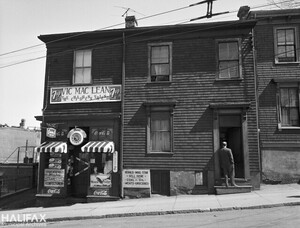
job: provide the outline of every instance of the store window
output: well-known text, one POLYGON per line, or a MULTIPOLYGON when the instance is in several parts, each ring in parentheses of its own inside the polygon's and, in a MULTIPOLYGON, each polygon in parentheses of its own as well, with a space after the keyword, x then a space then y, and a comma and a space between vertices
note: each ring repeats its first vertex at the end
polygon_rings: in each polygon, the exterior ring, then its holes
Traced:
POLYGON ((242 77, 241 70, 241 59, 240 54, 239 41, 237 40, 220 40, 217 42, 218 52, 218 79, 237 79, 242 77))
POLYGON ((278 95, 278 104, 279 122, 279 126, 280 128, 291 127, 300 127, 299 122, 299 85, 298 83, 288 84, 280 83, 278 89, 277 93, 278 95))
POLYGON ((113 157, 111 153, 92 153, 90 157, 91 168, 90 173, 91 173, 90 178, 90 187, 94 188, 101 187, 105 187, 110 188, 112 185, 111 179, 112 169, 112 161, 113 157))
POLYGON ((113 153, 105 151, 105 147, 109 144, 109 142, 113 140, 113 128, 107 127, 92 127, 90 131, 90 140, 99 142, 98 146, 103 148, 103 152, 90 153, 90 188, 111 188, 112 184, 112 180, 111 173, 112 175, 113 157, 113 153))
POLYGON ((173 149, 173 112, 172 107, 168 106, 152 106, 148 107, 148 111, 147 132, 147 143, 148 153, 172 153, 173 149))
POLYGON ((76 50, 74 54, 74 65, 73 80, 73 84, 88 84, 92 83, 92 77, 91 73, 92 63, 92 50, 76 50))
POLYGON ((171 43, 161 43, 157 44, 149 44, 149 74, 150 80, 151 82, 166 81, 171 81, 172 67, 172 47, 171 43))
POLYGON ((298 61, 297 48, 296 29, 294 28, 275 28, 274 36, 275 40, 275 62, 278 63, 287 63, 296 62, 298 61))

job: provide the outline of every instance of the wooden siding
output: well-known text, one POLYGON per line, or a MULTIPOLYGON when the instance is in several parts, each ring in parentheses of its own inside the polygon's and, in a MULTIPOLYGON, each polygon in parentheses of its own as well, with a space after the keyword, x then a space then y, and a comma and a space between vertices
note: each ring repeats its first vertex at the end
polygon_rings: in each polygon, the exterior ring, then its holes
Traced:
MULTIPOLYGON (((251 42, 247 37, 250 30, 247 30, 242 38, 243 80, 216 81, 217 68, 216 55, 216 40, 209 33, 202 34, 204 38, 199 38, 198 34, 194 34, 194 39, 190 33, 188 38, 168 38, 159 41, 166 42, 172 42, 173 48, 173 74, 171 83, 148 83, 148 56, 147 42, 132 43, 127 41, 126 52, 126 66, 124 130, 124 168, 147 168, 161 170, 202 170, 213 169, 213 142, 212 109, 209 108, 209 104, 215 102, 251 102, 251 106, 247 114, 248 122, 250 169, 254 172, 259 170, 259 159, 257 147, 254 82, 253 65, 253 59, 251 42), (143 102, 156 99, 173 99, 177 101, 174 111, 174 155, 146 155, 146 112, 143 102)), ((229 38, 236 37, 233 31, 226 31, 229 38)))
POLYGON ((72 86, 73 68, 73 62, 74 50, 80 47, 91 48, 92 50, 92 77, 94 85, 106 85, 121 84, 122 66, 122 43, 109 43, 105 40, 97 39, 99 40, 88 40, 79 41, 74 44, 70 43, 53 47, 51 44, 48 48, 47 67, 45 76, 46 84, 44 98, 44 107, 46 107, 45 114, 52 113, 68 113, 72 114, 80 112, 113 113, 121 113, 121 102, 106 103, 108 102, 100 103, 87 103, 65 104, 49 104, 50 87, 68 86, 72 86))
MULTIPOLYGON (((280 26, 287 27, 296 27, 298 32, 298 43, 300 36, 300 20, 292 19, 287 21, 283 18, 282 20, 276 20, 276 22, 272 20, 265 22, 258 23, 255 29, 255 44, 257 52, 257 68, 258 82, 259 110, 259 123, 261 144, 273 144, 286 142, 287 143, 299 142, 300 138, 300 130, 279 130, 278 127, 276 101, 276 83, 271 80, 282 79, 280 80, 289 79, 298 79, 300 82, 300 67, 298 63, 286 64, 275 64, 274 49, 274 40, 273 29, 280 26)), ((298 53, 299 51, 299 45, 298 47, 298 53)))
MULTIPOLYGON (((214 169, 213 122, 213 110, 209 107, 209 103, 232 102, 251 102, 250 108, 247 112, 250 172, 257 172, 259 168, 259 158, 257 148, 255 97, 252 48, 249 36, 253 23, 238 25, 238 23, 224 23, 228 26, 203 25, 188 25, 186 31, 183 27, 170 27, 150 30, 142 29, 139 35, 135 36, 132 30, 138 34, 140 28, 124 31, 126 39, 126 72, 125 89, 123 160, 124 168, 143 168, 161 170, 184 170, 189 171, 214 169), (174 150, 172 155, 146 155, 146 111, 143 103, 152 99, 173 99, 177 101, 174 110, 174 150), (239 80, 232 80, 224 81, 216 80, 217 68, 216 40, 225 38, 240 38, 242 42, 242 58, 243 78, 239 80), (148 44, 156 42, 172 42, 172 64, 173 68, 172 83, 148 83, 148 44)), ((73 70, 73 49, 93 44, 92 73, 94 84, 121 84, 122 64, 122 32, 115 32, 116 37, 101 37, 100 33, 87 36, 58 44, 47 44, 48 52, 46 72, 44 115, 66 113, 75 114, 84 112, 88 114, 95 112, 100 113, 121 112, 121 102, 110 103, 74 104, 51 105, 47 104, 50 87, 59 86, 71 86, 73 70), (65 50, 72 50, 59 55, 52 55, 65 50), (117 37, 116 41, 112 43, 106 41, 117 37)))

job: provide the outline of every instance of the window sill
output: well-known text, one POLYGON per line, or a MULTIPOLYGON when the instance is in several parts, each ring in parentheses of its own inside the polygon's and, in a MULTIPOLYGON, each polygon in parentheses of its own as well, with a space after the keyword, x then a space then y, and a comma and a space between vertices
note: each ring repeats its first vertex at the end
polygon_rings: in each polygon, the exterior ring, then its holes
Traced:
POLYGON ((91 83, 72 83, 72 86, 89 86, 93 85, 93 82, 89 82, 91 83))
POLYGON ((275 60, 275 65, 299 65, 300 63, 299 61, 293 62, 276 62, 275 60))
POLYGON ((154 81, 152 82, 147 82, 147 85, 157 85, 161 84, 164 85, 168 85, 172 83, 171 81, 154 81))
POLYGON ((225 79, 220 78, 216 78, 215 82, 216 81, 219 82, 234 81, 241 81, 244 79, 242 78, 223 78, 225 79))
POLYGON ((150 156, 172 156, 175 154, 172 152, 147 152, 147 155, 150 156))
POLYGON ((281 124, 278 124, 278 129, 279 131, 284 130, 300 130, 300 125, 299 127, 297 126, 281 126, 281 124))

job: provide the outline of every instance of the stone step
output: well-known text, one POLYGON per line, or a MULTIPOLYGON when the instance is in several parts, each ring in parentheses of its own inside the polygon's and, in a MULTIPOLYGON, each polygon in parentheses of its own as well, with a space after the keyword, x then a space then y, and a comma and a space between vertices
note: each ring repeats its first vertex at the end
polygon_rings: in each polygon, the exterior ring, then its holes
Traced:
POLYGON ((252 186, 227 186, 229 187, 223 186, 214 186, 215 190, 217 195, 227 194, 244 193, 251 192, 252 188, 252 186))
MULTIPOLYGON (((249 179, 239 178, 235 178, 235 183, 239 186, 250 186, 251 184, 251 180, 249 179)), ((225 178, 218 178, 220 179, 215 180, 215 186, 223 186, 221 185, 225 186, 225 178)))

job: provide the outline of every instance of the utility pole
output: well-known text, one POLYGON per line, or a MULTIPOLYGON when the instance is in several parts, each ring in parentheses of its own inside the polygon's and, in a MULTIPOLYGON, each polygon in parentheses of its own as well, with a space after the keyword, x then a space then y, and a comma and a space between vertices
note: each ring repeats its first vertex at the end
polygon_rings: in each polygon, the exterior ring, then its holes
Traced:
POLYGON ((202 1, 194 4, 189 5, 191 6, 189 7, 202 4, 207 3, 207 12, 205 16, 203 16, 189 20, 192 21, 193 21, 206 18, 211 18, 211 17, 223 14, 229 13, 229 11, 222 12, 218 13, 212 13, 213 6, 213 2, 217 0, 204 0, 206 1, 202 1))

